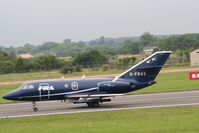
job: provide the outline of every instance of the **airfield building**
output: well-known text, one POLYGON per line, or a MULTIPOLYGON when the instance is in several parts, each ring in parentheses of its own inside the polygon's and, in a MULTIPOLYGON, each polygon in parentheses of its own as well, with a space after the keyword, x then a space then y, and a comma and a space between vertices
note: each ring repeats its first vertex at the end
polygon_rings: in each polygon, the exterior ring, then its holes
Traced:
POLYGON ((27 59, 29 59, 33 58, 33 55, 32 55, 28 53, 24 54, 19 54, 18 53, 17 58, 27 59))
POLYGON ((191 52, 190 55, 190 60, 191 66, 199 66, 199 49, 196 50, 191 52))
POLYGON ((149 55, 153 53, 155 49, 159 48, 157 47, 144 47, 143 49, 143 53, 147 55, 149 55))

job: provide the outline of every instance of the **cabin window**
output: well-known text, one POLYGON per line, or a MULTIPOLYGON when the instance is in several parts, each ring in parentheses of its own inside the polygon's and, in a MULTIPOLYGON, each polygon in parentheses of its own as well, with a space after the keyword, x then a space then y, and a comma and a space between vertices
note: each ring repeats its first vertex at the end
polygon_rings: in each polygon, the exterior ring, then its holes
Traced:
POLYGON ((67 83, 63 86, 66 88, 70 87, 69 86, 67 83))
POLYGON ((34 89, 34 85, 28 85, 28 87, 26 88, 30 89, 34 89))

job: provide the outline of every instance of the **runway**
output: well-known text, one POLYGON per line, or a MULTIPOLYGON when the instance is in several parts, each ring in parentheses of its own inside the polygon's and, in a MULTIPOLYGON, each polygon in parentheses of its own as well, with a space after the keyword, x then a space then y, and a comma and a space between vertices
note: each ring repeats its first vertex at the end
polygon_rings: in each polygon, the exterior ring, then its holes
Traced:
POLYGON ((112 102, 107 103, 103 103, 99 108, 90 108, 85 105, 87 104, 78 104, 66 103, 58 101, 54 101, 40 102, 37 103, 37 107, 39 108, 39 112, 34 112, 32 109, 32 103, 21 103, 5 104, 1 104, 0 107, 0 118, 15 118, 22 117, 39 116, 44 115, 65 114, 77 113, 86 112, 90 112, 103 111, 114 110, 131 109, 146 108, 163 107, 176 106, 195 105, 199 105, 199 91, 186 91, 182 92, 161 93, 149 94, 145 94, 129 95, 117 97, 112 98, 112 102))

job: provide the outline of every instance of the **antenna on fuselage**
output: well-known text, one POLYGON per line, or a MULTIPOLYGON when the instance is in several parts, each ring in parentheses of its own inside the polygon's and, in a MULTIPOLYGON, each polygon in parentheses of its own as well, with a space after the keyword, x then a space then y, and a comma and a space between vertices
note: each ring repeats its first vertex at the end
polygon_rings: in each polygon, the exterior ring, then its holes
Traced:
POLYGON ((81 79, 85 79, 85 75, 84 74, 81 78, 81 79))

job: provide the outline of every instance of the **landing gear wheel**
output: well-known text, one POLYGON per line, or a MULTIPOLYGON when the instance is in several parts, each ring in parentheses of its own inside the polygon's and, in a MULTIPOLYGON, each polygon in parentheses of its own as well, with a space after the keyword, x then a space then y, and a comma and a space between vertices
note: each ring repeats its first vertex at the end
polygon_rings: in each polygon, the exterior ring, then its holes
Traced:
POLYGON ((32 109, 35 111, 33 112, 37 112, 38 110, 38 108, 36 107, 32 109))
POLYGON ((36 106, 36 102, 34 101, 32 103, 33 105, 33 109, 35 113, 36 111, 37 113, 38 109, 36 106))
POLYGON ((99 102, 89 102, 87 103, 88 107, 99 107, 100 106, 99 102))

